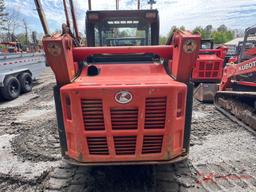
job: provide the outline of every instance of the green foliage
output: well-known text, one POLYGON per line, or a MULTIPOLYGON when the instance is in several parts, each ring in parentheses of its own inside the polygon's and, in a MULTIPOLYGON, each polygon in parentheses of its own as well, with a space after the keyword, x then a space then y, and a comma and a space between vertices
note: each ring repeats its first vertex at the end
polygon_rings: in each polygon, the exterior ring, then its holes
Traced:
POLYGON ((4 0, 0 0, 0 29, 5 30, 6 30, 5 25, 7 21, 7 15, 8 15, 5 11, 5 1, 4 0))
POLYGON ((17 39, 18 41, 19 42, 23 45, 27 43, 26 34, 25 33, 21 33, 17 35, 17 39))
POLYGON ((165 45, 167 41, 167 37, 165 36, 160 36, 160 43, 161 45, 165 45))
POLYGON ((198 26, 191 32, 196 33, 200 33, 201 34, 201 38, 204 39, 208 38, 207 37, 206 31, 205 31, 203 27, 199 26, 198 26))
POLYGON ((212 39, 213 37, 214 43, 219 44, 227 42, 233 39, 234 37, 234 32, 230 30, 228 30, 228 28, 224 25, 222 25, 218 27, 216 32, 215 30, 211 35, 212 39))
MULTIPOLYGON (((198 26, 193 29, 192 32, 195 33, 197 32, 201 34, 201 38, 204 39, 213 39, 214 43, 219 44, 221 44, 229 41, 233 39, 234 39, 234 31, 230 30, 224 25, 220 25, 217 29, 213 29, 213 26, 211 25, 207 25, 206 27, 198 26)), ((173 26, 168 34, 169 35, 171 35, 172 34, 174 30, 178 29, 182 30, 186 30, 184 26, 179 27, 173 26)), ((167 37, 163 36, 161 36, 160 39, 160 44, 165 44, 162 42, 166 42, 167 37)))

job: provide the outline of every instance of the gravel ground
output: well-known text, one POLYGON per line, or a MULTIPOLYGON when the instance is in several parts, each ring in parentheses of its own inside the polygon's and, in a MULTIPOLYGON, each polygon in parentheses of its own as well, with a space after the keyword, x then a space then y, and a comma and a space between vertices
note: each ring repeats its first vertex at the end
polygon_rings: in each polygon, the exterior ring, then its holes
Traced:
POLYGON ((55 80, 53 75, 48 67, 33 89, 33 92, 23 95, 14 101, 8 102, 0 102, 0 154, 0 191, 14 192, 33 191, 42 191, 55 192, 59 191, 90 192, 168 192, 221 191, 228 191, 241 192, 248 191, 256 192, 256 137, 237 124, 228 119, 215 109, 213 105, 194 102, 190 155, 189 160, 171 165, 147 166, 84 167, 78 167, 69 165, 61 161, 56 124, 52 89, 55 80))

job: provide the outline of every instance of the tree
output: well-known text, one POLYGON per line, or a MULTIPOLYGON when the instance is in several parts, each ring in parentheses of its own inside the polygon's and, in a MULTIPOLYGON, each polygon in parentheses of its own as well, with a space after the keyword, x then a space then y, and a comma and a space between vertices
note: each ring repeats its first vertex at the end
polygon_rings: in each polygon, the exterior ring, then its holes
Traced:
POLYGON ((7 22, 7 18, 6 18, 8 14, 5 12, 5 1, 4 0, 0 0, 0 26, 1 30, 5 30, 5 23, 7 22))
POLYGON ((203 27, 199 26, 197 26, 193 31, 193 33, 200 33, 201 34, 201 38, 204 39, 208 38, 207 37, 207 34, 203 27))
POLYGON ((161 45, 165 45, 167 41, 167 37, 165 36, 160 36, 160 43, 161 45))
POLYGON ((229 30, 225 31, 215 31, 212 33, 212 37, 214 41, 214 43, 219 44, 225 43, 233 39, 234 37, 234 32, 232 31, 229 30))
POLYGON ((208 25, 204 28, 205 34, 205 38, 207 38, 207 39, 211 38, 211 34, 213 29, 212 25, 208 25))
POLYGON ((37 32, 35 31, 33 31, 32 34, 31 39, 32 37, 33 44, 36 45, 38 44, 37 36, 37 32))
POLYGON ((185 29, 186 31, 185 26, 180 26, 180 28, 179 29, 183 31, 185 31, 185 29))
POLYGON ((22 26, 22 23, 21 22, 19 13, 16 11, 12 10, 11 13, 10 11, 6 17, 6 23, 5 21, 3 28, 5 32, 6 30, 6 37, 5 41, 12 41, 12 36, 15 34, 17 29, 22 26))
POLYGON ((218 33, 219 32, 227 32, 228 31, 227 27, 223 24, 221 25, 217 28, 218 33))
POLYGON ((26 43, 24 44, 28 45, 29 44, 28 33, 28 28, 27 23, 25 19, 23 19, 23 23, 25 31, 25 33, 26 43))

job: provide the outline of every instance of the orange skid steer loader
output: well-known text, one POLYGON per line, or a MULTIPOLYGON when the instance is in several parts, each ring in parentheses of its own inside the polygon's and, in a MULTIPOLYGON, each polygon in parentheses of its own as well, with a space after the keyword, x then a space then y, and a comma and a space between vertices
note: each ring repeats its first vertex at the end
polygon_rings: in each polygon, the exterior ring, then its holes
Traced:
MULTIPOLYGON (((140 46, 80 47, 78 34, 73 35, 69 29, 70 25, 68 21, 63 27, 62 34, 51 36, 47 35, 42 39, 47 61, 56 76, 56 85, 54 89, 54 93, 61 148, 64 159, 72 164, 85 165, 104 165, 149 164, 171 163, 183 160, 187 157, 189 150, 193 94, 193 84, 190 80, 193 66, 196 61, 200 45, 200 35, 182 31, 175 31, 168 45, 140 46)), ((38 2, 38 11, 42 11, 38 2)), ((50 34, 45 27, 46 34, 50 34)), ((40 21, 45 22, 42 16, 40 21)))
POLYGON ((67 34, 43 38, 43 44, 48 62, 56 76, 57 85, 54 89, 58 124, 63 157, 71 163, 84 165, 113 164, 144 164, 176 162, 185 158, 188 152, 191 120, 193 85, 190 80, 193 65, 197 57, 200 40, 200 36, 185 32, 179 31, 174 34, 172 44, 163 46, 119 47, 73 47, 72 38, 67 34))

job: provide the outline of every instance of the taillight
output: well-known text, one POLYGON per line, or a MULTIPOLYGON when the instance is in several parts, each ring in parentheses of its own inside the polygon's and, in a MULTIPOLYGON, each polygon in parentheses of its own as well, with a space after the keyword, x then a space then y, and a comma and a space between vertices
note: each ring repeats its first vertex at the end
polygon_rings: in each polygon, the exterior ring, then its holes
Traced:
POLYGON ((177 117, 181 117, 183 112, 183 95, 180 91, 180 93, 178 93, 177 98, 177 117))
POLYGON ((69 96, 65 96, 66 111, 66 115, 68 120, 71 120, 72 119, 71 110, 71 101, 69 96))

